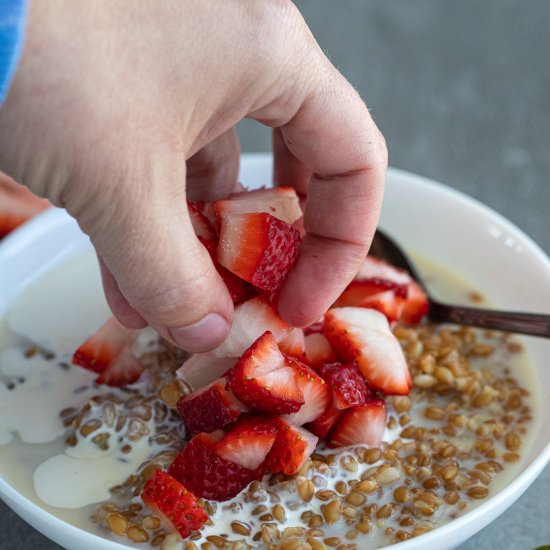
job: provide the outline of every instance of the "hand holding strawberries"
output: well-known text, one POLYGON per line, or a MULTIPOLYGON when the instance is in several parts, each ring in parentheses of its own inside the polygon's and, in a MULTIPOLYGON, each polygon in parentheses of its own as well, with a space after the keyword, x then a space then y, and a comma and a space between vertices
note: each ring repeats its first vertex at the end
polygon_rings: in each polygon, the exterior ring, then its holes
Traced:
POLYGON ((385 143, 359 96, 322 53, 296 8, 288 1, 249 2, 241 0, 207 3, 198 0, 153 2, 129 0, 91 2, 52 0, 31 3, 24 56, 0 114, 0 169, 71 213, 91 238, 101 259, 105 291, 111 308, 120 321, 133 329, 149 324, 167 339, 193 352, 213 348, 227 337, 233 314, 233 302, 208 252, 194 233, 185 199, 219 199, 229 194, 237 184, 238 150, 233 126, 245 116, 274 127, 275 183, 291 186, 308 195, 304 219, 305 231, 300 256, 281 289, 279 311, 286 320, 301 327, 313 323, 335 300, 354 275, 369 246, 379 214, 386 163, 385 143))

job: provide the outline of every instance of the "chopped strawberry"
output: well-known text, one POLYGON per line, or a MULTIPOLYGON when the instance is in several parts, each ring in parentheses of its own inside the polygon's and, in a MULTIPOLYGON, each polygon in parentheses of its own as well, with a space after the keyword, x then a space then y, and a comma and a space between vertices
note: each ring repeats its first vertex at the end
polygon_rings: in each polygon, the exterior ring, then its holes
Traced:
POLYGON ((267 213, 291 225, 302 216, 299 199, 294 189, 287 187, 276 187, 278 188, 261 189, 245 192, 232 194, 228 199, 215 201, 212 206, 214 213, 219 224, 222 225, 223 221, 226 216, 236 214, 259 213, 267 213))
POLYGON ((384 315, 372 309, 347 307, 330 309, 325 316, 324 332, 340 359, 345 362, 356 362, 358 367, 369 383, 374 389, 389 395, 407 395, 412 385, 411 378, 404 355, 399 343, 389 328, 388 321, 384 315))
POLYGON ((137 330, 124 327, 115 317, 111 317, 100 327, 98 331, 84 342, 74 353, 72 362, 77 365, 100 374, 97 383, 113 386, 119 386, 135 382, 143 372, 143 368, 131 351, 131 345, 138 334, 137 330))
POLYGON ((379 279, 393 282, 398 285, 402 285, 407 286, 412 280, 409 274, 405 271, 396 267, 385 261, 375 256, 369 255, 365 259, 361 265, 359 270, 355 278, 358 281, 362 281, 372 279, 379 279))
POLYGON ((364 377, 354 364, 350 364, 333 363, 331 364, 325 364, 320 367, 318 372, 325 381, 332 391, 333 405, 336 409, 345 409, 358 406, 365 404, 371 395, 368 385, 364 377))
POLYGON ((420 285, 414 281, 411 281, 408 290, 408 294, 402 315, 402 321, 408 324, 418 324, 424 316, 428 313, 429 307, 428 299, 424 291, 420 285))
POLYGON ((187 200, 188 211, 195 234, 200 238, 201 242, 213 242, 217 241, 217 236, 215 231, 205 214, 203 212, 205 206, 204 201, 193 201, 187 200))
POLYGON ((383 279, 375 278, 358 281, 352 281, 336 301, 333 307, 362 307, 375 309, 387 316, 389 322, 393 322, 399 320, 404 309, 407 296, 408 286, 383 279))
POLYGON ((242 412, 248 409, 236 398, 231 390, 226 389, 226 379, 222 377, 205 388, 186 396, 181 397, 177 404, 178 411, 190 435, 194 435, 200 432, 211 432, 224 428, 236 420, 242 412))
POLYGON ((272 292, 279 290, 298 256, 300 245, 300 237, 298 232, 289 224, 266 213, 236 214, 224 216, 217 250, 217 254, 220 264, 239 277, 251 283, 258 288, 272 292))
POLYGON ((178 455, 173 462, 169 469, 169 473, 192 492, 196 497, 222 501, 227 500, 235 496, 250 483, 261 478, 263 474, 263 469, 248 469, 233 462, 221 458, 215 451, 216 445, 224 434, 215 432, 211 434, 203 433, 196 435, 178 455))
MULTIPOLYGON (((401 309, 399 317, 395 319, 389 318, 390 321, 399 319, 408 324, 418 324, 423 316, 427 314, 428 310, 428 300, 422 288, 412 278, 409 273, 373 256, 368 256, 362 264, 358 273, 355 278, 355 282, 363 282, 374 279, 380 279, 393 282, 397 286, 406 286, 407 291, 404 297, 407 299, 401 309)), ((381 303, 379 307, 362 305, 364 307, 374 307, 385 313, 387 312, 382 308, 391 308, 387 303, 381 303)), ((337 305, 358 305, 349 303, 348 304, 340 303, 337 305)))
POLYGON ((270 331, 278 342, 290 331, 290 327, 278 314, 272 305, 263 296, 258 296, 235 306, 233 321, 228 337, 220 346, 211 352, 215 357, 240 357, 254 341, 266 331, 270 331))
POLYGON ((320 320, 308 326, 303 329, 305 337, 311 334, 314 334, 323 333, 323 324, 322 320, 320 320))
POLYGON ((249 469, 256 469, 263 463, 275 440, 279 429, 273 419, 256 416, 249 416, 247 417, 241 417, 216 446, 216 452, 222 458, 249 469))
POLYGON ((206 512, 198 503, 194 495, 170 475, 157 468, 144 486, 141 496, 143 501, 156 516, 160 517, 164 524, 171 529, 178 532, 182 538, 186 538, 194 532, 199 530, 208 519, 206 512))
POLYGON ((329 406, 331 401, 331 397, 329 388, 323 379, 313 370, 299 361, 291 357, 287 357, 287 363, 294 371, 295 381, 298 388, 303 393, 304 403, 298 411, 284 416, 285 419, 295 425, 300 426, 306 423, 314 420, 323 414, 329 406))
POLYGON ((283 472, 288 475, 294 475, 309 458, 317 444, 318 438, 304 428, 295 426, 281 418, 276 418, 279 430, 272 448, 266 458, 265 465, 266 469, 272 473, 283 472))
POLYGON ((382 441, 386 425, 386 408, 383 399, 377 399, 359 407, 353 408, 347 411, 331 433, 329 447, 340 447, 352 445, 365 445, 369 447, 378 447, 382 441))
POLYGON ((336 355, 329 342, 323 333, 319 332, 313 332, 306 335, 304 339, 305 350, 307 363, 313 368, 317 369, 324 363, 330 363, 336 361, 336 355))
POLYGON ((210 353, 195 353, 185 361, 182 365, 176 372, 177 377, 183 380, 194 390, 198 390, 207 386, 225 374, 228 370, 234 366, 237 360, 234 358, 221 358, 215 357, 210 353))
POLYGON ((35 195, 27 188, 22 185, 18 184, 0 172, 0 238, 6 235, 19 226, 51 205, 48 201, 35 195))
POLYGON ((345 411, 331 406, 319 417, 310 423, 306 424, 305 428, 321 439, 325 438, 331 431, 334 426, 343 415, 345 411))
POLYGON ((228 384, 237 397, 246 405, 253 409, 280 414, 298 411, 304 402, 304 397, 295 380, 294 370, 285 364, 285 358, 280 351, 271 332, 265 332, 261 337, 257 339, 243 355, 232 370, 227 373, 228 384))
POLYGON ((285 337, 278 342, 279 349, 283 353, 294 357, 303 361, 305 358, 305 339, 303 330, 300 328, 293 328, 285 337))
POLYGON ((96 381, 97 384, 103 384, 114 387, 120 387, 137 382, 144 370, 144 368, 133 354, 129 347, 124 347, 108 366, 102 371, 96 381))
POLYGON ((215 268, 225 284, 234 304, 240 303, 249 297, 254 293, 253 287, 248 283, 236 275, 232 273, 226 268, 220 264, 217 258, 217 240, 209 239, 211 240, 202 239, 200 236, 199 239, 209 253, 215 268))

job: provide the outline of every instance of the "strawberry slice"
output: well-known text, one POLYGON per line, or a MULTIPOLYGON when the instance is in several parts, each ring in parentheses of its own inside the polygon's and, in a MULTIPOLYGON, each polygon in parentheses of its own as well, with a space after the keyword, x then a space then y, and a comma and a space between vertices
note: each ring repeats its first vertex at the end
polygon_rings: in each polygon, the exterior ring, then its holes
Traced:
POLYGON ((233 322, 228 337, 220 346, 211 352, 214 357, 240 357, 254 341, 266 331, 271 331, 276 341, 280 340, 290 331, 290 327, 278 314, 272 305, 263 296, 258 296, 236 306, 234 313, 233 322))
POLYGON ((275 440, 278 432, 278 428, 276 424, 272 419, 255 416, 247 416, 249 417, 239 419, 216 446, 216 452, 222 458, 249 469, 256 469, 263 463, 275 440))
POLYGON ((198 390, 211 384, 221 377, 230 369, 234 366, 237 360, 233 358, 218 358, 209 353, 195 353, 183 363, 181 367, 176 372, 176 376, 184 381, 194 390, 198 390))
POLYGON ((156 469, 151 477, 144 486, 141 496, 143 501, 152 511, 156 516, 160 517, 164 524, 171 530, 177 531, 182 537, 186 538, 201 528, 208 519, 208 515, 198 503, 194 495, 175 479, 160 469, 156 469))
POLYGON ((113 386, 119 386, 135 382, 140 376, 144 369, 133 354, 131 350, 131 345, 137 336, 138 331, 123 326, 115 317, 111 317, 100 327, 98 331, 83 343, 74 353, 72 362, 77 365, 100 374, 97 383, 113 386))
POLYGON ((399 343, 391 331, 385 316, 377 311, 371 309, 347 307, 348 308, 334 308, 328 311, 325 317, 324 332, 340 359, 344 362, 356 362, 358 367, 369 383, 374 389, 389 395, 407 395, 412 385, 411 378, 404 355, 399 343))
POLYGON ((190 435, 194 435, 200 432, 211 432, 224 428, 236 420, 242 412, 246 412, 246 408, 226 386, 226 379, 222 377, 205 388, 186 396, 181 397, 177 404, 177 409, 190 435))
MULTIPOLYGON (((373 256, 368 256, 362 264, 358 273, 355 278, 355 282, 363 282, 374 279, 379 279, 392 282, 399 287, 406 286, 405 302, 403 306, 397 304, 401 309, 398 319, 409 324, 418 324, 422 318, 428 311, 428 300, 422 288, 412 278, 409 273, 373 256)), ((389 308, 388 304, 381 304, 376 308, 385 313, 383 307, 389 308)), ((356 305, 358 304, 346 304, 342 303, 337 305, 356 305)), ((363 305, 363 307, 375 307, 373 306, 367 306, 363 305)))
POLYGON ((267 213, 291 225, 302 216, 298 195, 294 189, 289 187, 278 187, 276 188, 261 189, 245 192, 232 194, 228 199, 215 201, 212 206, 213 211, 220 226, 222 224, 225 217, 229 215, 252 213, 267 213))
POLYGON ((368 255, 362 263, 354 280, 361 281, 372 279, 379 279, 392 282, 398 285, 407 286, 412 280, 408 272, 404 271, 377 257, 370 255, 368 255))
POLYGON ((190 217, 194 231, 200 241, 210 254, 213 264, 224 282, 234 303, 236 304, 241 302, 252 294, 252 288, 244 281, 229 271, 218 262, 216 250, 218 241, 218 236, 204 213, 206 207, 204 201, 200 201, 196 202, 187 200, 187 204, 190 217))
POLYGON ((419 323, 424 316, 428 313, 429 307, 428 299, 422 287, 415 281, 411 281, 409 285, 407 299, 405 303, 401 319, 405 323, 414 325, 419 323))
POLYGON ((29 189, 22 185, 18 184, 10 178, 0 172, 0 238, 6 235, 19 226, 51 205, 48 201, 33 194, 29 189))
POLYGON ((144 368, 134 355, 129 347, 124 347, 108 366, 102 371, 96 381, 97 384, 102 384, 114 387, 120 387, 137 382, 144 370, 144 368))
POLYGON ((217 444, 223 435, 223 431, 210 434, 203 433, 196 435, 178 455, 169 468, 169 474, 189 489, 196 497, 221 501, 228 500, 236 495, 253 481, 260 479, 263 474, 263 469, 249 469, 220 457, 215 450, 217 444))
POLYGON ((305 428, 322 440, 327 436, 338 421, 344 414, 344 410, 335 408, 334 406, 331 406, 319 417, 313 421, 305 425, 305 428))
POLYGON ((329 388, 323 379, 313 370, 299 361, 291 357, 287 357, 286 363, 293 369, 296 385, 303 395, 304 403, 298 411, 284 416, 285 420, 297 426, 313 421, 324 413, 330 405, 331 397, 329 388))
POLYGON ((383 399, 377 399, 366 404, 346 411, 344 415, 333 430, 330 437, 329 447, 342 447, 352 445, 365 445, 369 447, 378 447, 382 442, 386 425, 386 408, 383 399))
POLYGON ((227 373, 228 385, 241 402, 253 409, 280 414, 298 411, 304 402, 304 397, 295 380, 294 370, 286 365, 285 358, 279 350, 272 333, 268 331, 255 341, 231 370, 227 373))
POLYGON ((337 360, 336 355, 325 335, 321 332, 311 332, 305 336, 304 341, 306 357, 307 362, 312 368, 317 369, 324 363, 331 363, 337 360))
POLYGON ((300 237, 298 231, 289 224, 267 213, 230 214, 223 218, 217 253, 219 263, 236 275, 261 289, 272 292, 279 290, 298 256, 300 245, 300 237))
POLYGON ((203 212, 205 207, 204 201, 193 201, 187 200, 188 212, 195 233, 203 243, 206 242, 213 242, 217 241, 217 234, 206 216, 203 212))
POLYGON ((295 426, 281 418, 277 418, 278 429, 278 433, 272 448, 266 458, 265 465, 266 469, 273 473, 283 472, 288 475, 292 475, 296 474, 309 457, 314 450, 318 442, 318 438, 304 428, 295 426))
POLYGON ((303 329, 299 328, 293 328, 285 337, 278 342, 279 350, 286 355, 289 355, 303 361, 305 358, 305 338, 303 329))
POLYGON ((358 281, 352 281, 336 301, 333 307, 362 307, 375 309, 387 316, 389 322, 393 322, 399 320, 404 309, 407 296, 408 286, 383 279, 375 278, 358 281))
POLYGON ((372 396, 365 379, 354 364, 331 363, 322 365, 318 371, 322 378, 326 381, 332 392, 333 406, 337 409, 345 409, 362 405, 366 403, 372 396))

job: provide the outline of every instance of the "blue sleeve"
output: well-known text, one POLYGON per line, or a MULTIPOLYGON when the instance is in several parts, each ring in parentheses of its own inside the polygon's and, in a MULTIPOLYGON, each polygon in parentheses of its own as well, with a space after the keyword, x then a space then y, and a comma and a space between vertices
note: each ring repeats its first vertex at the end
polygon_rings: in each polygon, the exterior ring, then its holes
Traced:
POLYGON ((16 69, 21 53, 22 47, 27 5, 27 0, 0 0, 0 106, 4 100, 16 69))

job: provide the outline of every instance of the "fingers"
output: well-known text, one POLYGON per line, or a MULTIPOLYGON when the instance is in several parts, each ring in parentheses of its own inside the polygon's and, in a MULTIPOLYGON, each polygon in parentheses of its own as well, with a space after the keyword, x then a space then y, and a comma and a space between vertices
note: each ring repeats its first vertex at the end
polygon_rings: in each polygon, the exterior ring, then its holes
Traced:
POLYGON ((145 320, 128 302, 121 292, 115 279, 100 256, 98 254, 98 258, 104 291, 108 305, 115 316, 121 323, 130 328, 137 329, 143 328, 148 325, 145 320))
POLYGON ((387 153, 384 140, 361 99, 348 82, 327 62, 310 90, 304 96, 295 112, 276 134, 277 167, 276 178, 278 184, 283 178, 294 179, 299 190, 303 188, 309 169, 312 174, 309 183, 304 219, 305 234, 300 257, 284 285, 280 295, 279 311, 286 320, 298 326, 306 326, 320 317, 333 302, 354 276, 368 250, 379 218, 387 161, 387 153))
MULTIPOLYGON (((126 325, 137 328, 143 326, 144 321, 154 327, 162 336, 181 348, 193 352, 207 351, 219 345, 227 336, 232 319, 233 307, 231 299, 206 250, 196 238, 187 213, 184 186, 179 183, 185 181, 185 169, 179 167, 139 179, 152 182, 156 176, 167 182, 167 186, 142 185, 136 184, 136 177, 117 186, 116 208, 105 207, 105 212, 88 227, 86 216, 80 214, 79 221, 90 235, 101 259, 103 280, 108 302, 117 318, 126 325), (139 185, 139 194, 131 188, 139 185)), ((168 166, 169 161, 164 161, 161 166, 168 166)))
POLYGON ((187 162, 187 197, 192 200, 214 200, 225 197, 236 190, 238 176, 240 148, 236 130, 232 128, 209 143, 192 156, 187 162))
POLYGON ((294 187, 299 195, 304 196, 307 194, 307 187, 312 174, 311 169, 292 154, 285 141, 280 128, 274 128, 272 138, 273 143, 274 167, 273 181, 276 186, 289 186, 294 187))

